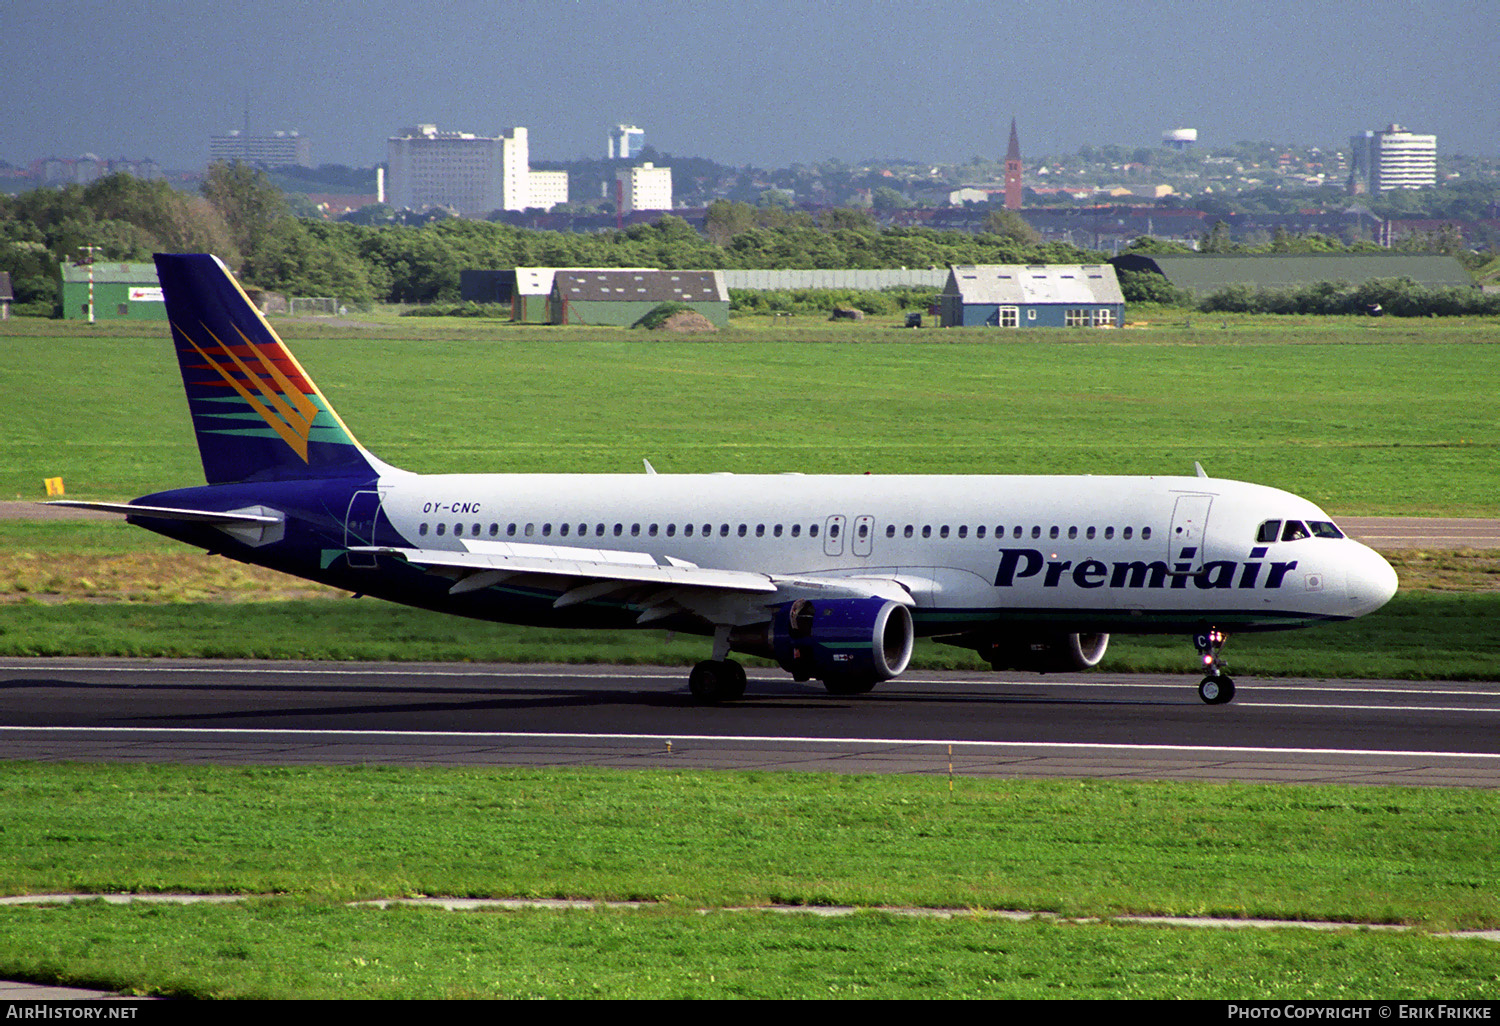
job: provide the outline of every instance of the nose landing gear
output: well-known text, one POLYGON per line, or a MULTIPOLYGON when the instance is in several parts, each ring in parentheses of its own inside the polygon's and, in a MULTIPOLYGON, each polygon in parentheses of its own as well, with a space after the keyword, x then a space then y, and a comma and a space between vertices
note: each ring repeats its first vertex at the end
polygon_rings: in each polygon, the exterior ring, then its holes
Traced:
POLYGON ((1235 691, 1233 680, 1224 671, 1224 665, 1220 658, 1220 653, 1227 640, 1227 634, 1216 628, 1211 628, 1194 636, 1194 643, 1208 674, 1198 685, 1199 698, 1207 704, 1226 704, 1233 699, 1235 691))

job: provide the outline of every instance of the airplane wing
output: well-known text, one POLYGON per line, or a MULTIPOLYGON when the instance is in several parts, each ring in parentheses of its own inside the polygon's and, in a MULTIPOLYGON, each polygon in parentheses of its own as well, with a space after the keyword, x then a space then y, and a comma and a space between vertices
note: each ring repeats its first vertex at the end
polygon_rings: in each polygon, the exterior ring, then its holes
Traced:
POLYGON ((562 591, 553 604, 555 608, 636 592, 631 604, 643 607, 637 623, 645 623, 685 611, 717 623, 763 620, 765 607, 811 595, 830 597, 884 597, 908 606, 915 604, 909 590, 893 578, 800 576, 707 568, 668 556, 663 563, 648 553, 515 543, 484 543, 482 552, 369 546, 351 548, 351 552, 394 556, 422 569, 454 579, 451 595, 481 590, 524 575, 541 577, 562 591))

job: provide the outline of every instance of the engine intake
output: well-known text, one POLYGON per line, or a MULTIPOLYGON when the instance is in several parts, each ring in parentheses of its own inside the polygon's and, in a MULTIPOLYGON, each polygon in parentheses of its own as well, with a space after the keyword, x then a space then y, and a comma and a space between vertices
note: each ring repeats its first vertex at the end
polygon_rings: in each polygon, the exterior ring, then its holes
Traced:
POLYGON ((755 630, 736 632, 730 643, 740 650, 772 657, 798 680, 819 679, 853 692, 894 677, 905 671, 913 651, 915 636, 911 614, 905 605, 876 597, 862 599, 796 600, 777 609, 771 621, 755 630))

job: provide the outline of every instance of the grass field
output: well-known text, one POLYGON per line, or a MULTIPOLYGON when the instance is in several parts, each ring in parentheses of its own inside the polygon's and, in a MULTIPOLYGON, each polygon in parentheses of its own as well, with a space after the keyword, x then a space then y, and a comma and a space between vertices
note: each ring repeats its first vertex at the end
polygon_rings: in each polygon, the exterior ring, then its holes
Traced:
MULTIPOLYGON (((580 331, 424 320, 361 329, 282 325, 300 358, 361 440, 389 463, 420 471, 636 471, 648 457, 660 472, 1190 473, 1195 459, 1217 475, 1267 483, 1308 496, 1336 514, 1490 515, 1496 510, 1492 473, 1500 447, 1500 323, 1415 325, 1365 320, 1317 331, 1242 319, 1230 327, 1004 336, 981 332, 821 327, 745 328, 708 341, 642 335, 621 329, 580 331), (423 343, 399 334, 415 330, 440 337, 423 343)), ((80 328, 13 320, 0 329, 6 356, 0 386, 10 401, 0 413, 0 496, 37 497, 45 477, 63 476, 72 495, 120 499, 202 480, 178 375, 163 334, 113 326, 96 338, 80 328)))
POLYGON ((252 997, 745 997, 1008 997, 1303 998, 1500 996, 1500 944, 1429 935, 1433 931, 1500 924, 1493 870, 1500 810, 1496 792, 1362 787, 1128 784, 1104 782, 960 780, 952 792, 941 778, 562 770, 15 766, 0 777, 0 822, 6 823, 0 892, 179 891, 275 895, 228 907, 0 908, 0 974, 191 996, 252 997), (461 912, 345 908, 350 899, 426 894, 635 899, 659 904, 640 910, 461 912), (1130 912, 1411 924, 1416 933, 1193 930, 1107 921, 1130 912), (1105 924, 1017 923, 983 916, 936 920, 874 912, 834 919, 709 910, 768 905, 1016 909, 1106 918, 1105 924))
MULTIPOLYGON (((1426 929, 1498 925, 1494 791, 964 781, 954 796, 932 779, 717 774, 34 766, 0 763, 0 891, 226 889, 274 896, 227 908, 0 908, 0 976, 192 996, 926 997, 1493 998, 1500 994, 1500 944, 1429 936, 1426 929), (834 920, 695 910, 772 901, 1044 909, 1094 917, 1149 911, 1411 923, 1418 933, 1184 930, 1136 925, 917 919, 875 912, 834 920), (460 914, 343 908, 344 898, 417 893, 648 897, 664 903, 646 910, 460 914)), ((352 327, 285 321, 281 331, 355 433, 382 458, 417 471, 638 471, 645 456, 661 471, 1188 473, 1191 465, 1304 493, 1336 514, 1496 515, 1500 322, 1224 317, 1153 310, 1144 330, 1027 336, 745 319, 707 340, 379 316, 352 327)), ((350 600, 196 554, 118 524, 0 523, 0 652, 435 658, 696 661, 702 642, 652 633, 559 637, 350 600)), ((165 328, 14 320, 0 326, 0 497, 40 498, 43 477, 63 476, 73 497, 117 499, 202 480, 165 328)), ((1236 674, 1490 677, 1500 661, 1495 553, 1414 553, 1400 572, 1425 584, 1356 624, 1234 641, 1226 653, 1236 674)), ((1191 653, 1177 639, 1114 641, 1111 668, 1183 670, 1191 653)), ((924 645, 929 666, 966 655, 924 645)))

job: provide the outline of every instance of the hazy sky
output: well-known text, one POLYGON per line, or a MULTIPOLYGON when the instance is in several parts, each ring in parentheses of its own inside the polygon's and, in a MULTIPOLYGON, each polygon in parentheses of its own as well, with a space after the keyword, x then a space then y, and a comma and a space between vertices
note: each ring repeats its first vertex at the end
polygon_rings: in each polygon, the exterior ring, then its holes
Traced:
POLYGON ((1092 144, 1157 145, 1165 128, 1196 127, 1204 147, 1247 139, 1343 146, 1351 133, 1399 121, 1415 132, 1436 133, 1440 152, 1500 156, 1500 3, 1495 0, 1139 0, 1107 3, 1078 0, 733 0, 403 0, 215 3, 189 0, 2 0, 0 38, 6 42, 5 113, 0 119, 0 159, 20 164, 44 156, 150 157, 171 168, 206 164, 209 136, 242 127, 248 93, 252 133, 294 128, 311 138, 313 162, 368 166, 385 158, 385 138, 417 121, 489 135, 519 124, 530 128, 533 160, 604 157, 608 126, 633 121, 662 152, 770 167, 822 160, 901 156, 942 161, 1003 156, 1012 114, 1019 120, 1023 152, 1035 155, 1092 144))

